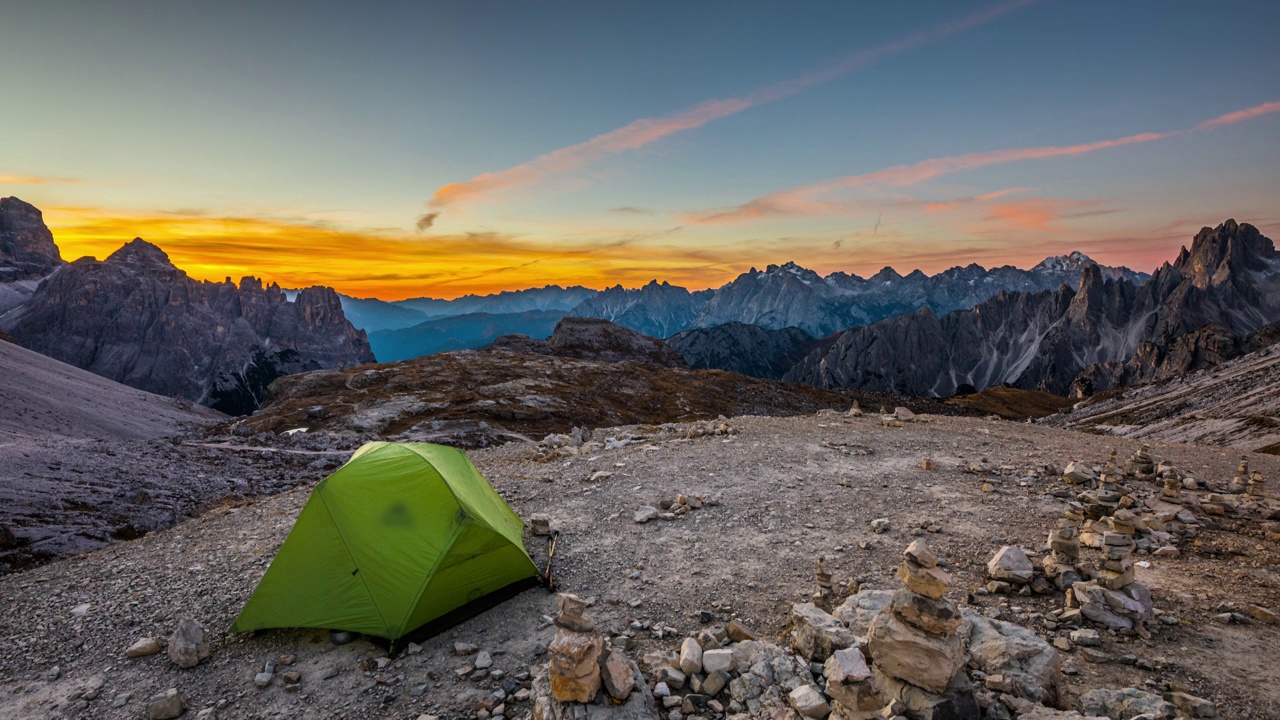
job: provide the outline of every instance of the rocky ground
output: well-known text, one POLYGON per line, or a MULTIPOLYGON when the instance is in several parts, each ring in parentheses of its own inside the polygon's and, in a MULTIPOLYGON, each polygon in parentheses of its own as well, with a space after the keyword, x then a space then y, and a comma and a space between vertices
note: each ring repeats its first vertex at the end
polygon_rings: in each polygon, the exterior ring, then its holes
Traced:
POLYGON ((95 548, 175 524, 226 500, 272 494, 319 478, 345 458, 346 453, 324 454, 203 447, 185 438, 201 436, 205 427, 227 417, 188 402, 137 391, 6 342, 0 342, 0 574, 95 548))
POLYGON ((1280 343, 1209 368, 1165 381, 1100 393, 1067 412, 1046 418, 1047 423, 1089 432, 1139 438, 1233 446, 1242 449, 1280 455, 1280 382, 1280 343))
MULTIPOLYGON (((982 595, 987 560, 1004 544, 1041 552, 1048 530, 1066 507, 1060 475, 1040 471, 1076 459, 1102 465, 1114 446, 1123 458, 1139 449, 1136 442, 1005 421, 926 415, 913 422, 884 424, 875 416, 851 418, 829 412, 790 418, 742 417, 729 420, 733 434, 689 436, 688 428, 633 427, 593 433, 599 445, 578 453, 520 441, 472 452, 475 462, 522 517, 545 515, 560 533, 555 566, 560 589, 595 600, 589 612, 601 630, 635 637, 634 658, 654 649, 671 650, 703 626, 736 620, 767 638, 781 637, 792 603, 809 599, 819 557, 838 584, 859 581, 864 588, 897 588, 894 573, 910 540, 924 534, 953 577, 947 596, 959 606, 1022 624, 1065 646, 1065 705, 1087 689, 1137 687, 1156 692, 1179 688, 1216 702, 1220 718, 1280 717, 1280 693, 1268 658, 1280 657, 1280 628, 1245 614, 1252 604, 1280 610, 1280 539, 1254 512, 1210 517, 1195 539, 1181 541, 1179 557, 1155 557, 1139 551, 1138 579, 1152 587, 1157 613, 1176 624, 1157 623, 1149 640, 1102 631, 1100 645, 1086 652, 1067 641, 1071 628, 1055 624, 1051 612, 1063 607, 1063 595, 982 595), (640 524, 633 517, 642 506, 670 504, 679 493, 708 499, 702 508, 640 524), (889 529, 873 533, 871 521, 883 518, 889 529)), ((525 717, 532 709, 521 690, 554 634, 551 595, 534 589, 393 659, 365 640, 335 647, 324 630, 283 630, 234 636, 225 633, 290 528, 309 490, 303 486, 269 498, 222 506, 178 526, 0 579, 0 717, 147 718, 150 697, 174 687, 192 716, 227 718, 310 717, 357 718, 474 717, 502 691, 506 717, 525 717), (188 617, 209 632, 209 657, 192 669, 180 669, 165 653, 127 659, 124 651, 141 638, 170 635, 188 617), (492 666, 476 672, 478 655, 455 656, 454 642, 471 643, 491 658, 492 666), (261 689, 254 678, 274 659, 280 666, 261 689)), ((1202 481, 1225 485, 1234 474, 1239 450, 1152 442, 1150 453, 1202 481)), ((1252 454, 1249 463, 1280 487, 1280 457, 1252 454)), ((546 540, 529 536, 525 543, 536 561, 545 562, 546 540)), ((223 444, 218 453, 272 453, 223 444)), ((276 482, 289 471, 278 467, 260 471, 276 482)), ((1154 504, 1154 483, 1137 493, 1154 504)))

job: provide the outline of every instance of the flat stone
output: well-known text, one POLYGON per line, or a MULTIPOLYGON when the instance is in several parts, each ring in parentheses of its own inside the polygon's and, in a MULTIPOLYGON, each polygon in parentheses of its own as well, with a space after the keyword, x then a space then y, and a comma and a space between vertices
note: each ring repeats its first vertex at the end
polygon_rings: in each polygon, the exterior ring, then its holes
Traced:
POLYGON ((952 603, 942 598, 930 598, 903 588, 895 592, 890 608, 897 616, 908 624, 932 634, 943 635, 953 632, 961 623, 960 614, 952 603))
POLYGON ((910 560, 906 560, 900 565, 897 576, 911 591, 925 596, 929 598, 939 598, 945 593, 950 584, 950 575, 940 568, 925 568, 910 560))
POLYGON ((254 680, 255 686, 259 688, 265 688, 269 686, 274 678, 274 674, 270 672, 262 672, 255 675, 254 680))
POLYGON ((1173 704, 1183 715, 1193 718, 1211 718, 1216 717, 1216 705, 1211 701, 1182 692, 1170 692, 1165 695, 1165 699, 1173 704))
POLYGON ((643 506, 634 513, 633 519, 635 523, 643 524, 659 518, 663 514, 658 508, 651 506, 643 506))
POLYGON ((903 553, 906 558, 914 561, 919 565, 925 568, 932 568, 938 566, 938 557, 928 547, 926 543, 923 539, 915 539, 907 548, 903 553))

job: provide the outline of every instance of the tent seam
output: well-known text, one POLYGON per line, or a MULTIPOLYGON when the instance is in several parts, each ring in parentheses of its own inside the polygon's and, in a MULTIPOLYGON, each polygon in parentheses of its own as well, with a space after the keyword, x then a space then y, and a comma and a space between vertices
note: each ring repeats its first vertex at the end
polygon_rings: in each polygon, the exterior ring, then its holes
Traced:
POLYGON ((401 627, 405 628, 422 599, 423 595, 441 564, 456 543, 466 525, 460 524, 455 528, 448 541, 439 554, 429 570, 425 574, 418 590, 415 594, 401 623, 401 627))
POLYGON ((334 517, 329 507, 327 500, 324 495, 323 489, 319 488, 317 494, 320 498, 338 536, 359 574, 361 582, 365 588, 370 600, 378 612, 384 628, 387 626, 385 616, 377 599, 364 576, 360 571, 359 565, 347 542, 340 526, 334 517))
MULTIPOLYGON (((474 520, 477 519, 471 509, 465 505, 458 497, 448 479, 433 463, 414 448, 407 448, 413 455, 426 464, 439 476, 457 505, 461 508, 466 509, 468 517, 474 520)), ((512 540, 506 537, 505 533, 488 522, 476 522, 489 530, 497 534, 510 542, 512 540)), ((524 523, 508 504, 507 509, 524 528, 524 523)), ((481 473, 481 478, 487 483, 489 482, 481 473)), ((480 474, 477 469, 477 474, 480 474)), ((527 556, 527 549, 525 552, 527 556)))

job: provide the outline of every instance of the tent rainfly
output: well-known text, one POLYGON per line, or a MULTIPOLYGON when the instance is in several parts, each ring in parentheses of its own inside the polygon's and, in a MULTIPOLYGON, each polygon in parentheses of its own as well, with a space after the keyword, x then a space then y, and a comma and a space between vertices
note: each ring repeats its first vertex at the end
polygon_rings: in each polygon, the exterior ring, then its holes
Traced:
POLYGON ((306 627, 350 631, 396 641, 429 623, 468 605, 537 576, 538 570, 522 545, 523 523, 460 450, 435 444, 372 442, 361 447, 346 464, 315 487, 280 550, 230 630, 236 632, 285 627, 306 627))

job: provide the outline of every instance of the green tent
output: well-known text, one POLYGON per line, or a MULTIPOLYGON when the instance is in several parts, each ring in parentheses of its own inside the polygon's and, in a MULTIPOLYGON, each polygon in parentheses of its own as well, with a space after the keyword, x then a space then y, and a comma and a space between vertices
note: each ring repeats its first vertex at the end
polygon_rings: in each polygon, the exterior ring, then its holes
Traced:
POLYGON ((280 550, 230 630, 234 632, 283 627, 309 627, 358 632, 395 641, 430 622, 539 574, 522 543, 523 522, 493 489, 461 450, 433 444, 372 442, 361 447, 344 466, 316 486, 280 550))

